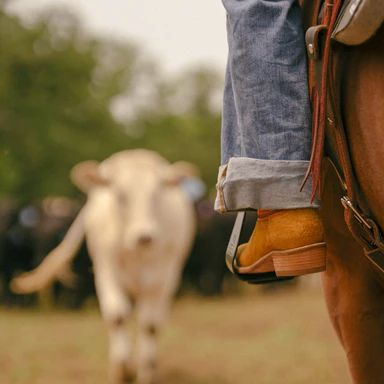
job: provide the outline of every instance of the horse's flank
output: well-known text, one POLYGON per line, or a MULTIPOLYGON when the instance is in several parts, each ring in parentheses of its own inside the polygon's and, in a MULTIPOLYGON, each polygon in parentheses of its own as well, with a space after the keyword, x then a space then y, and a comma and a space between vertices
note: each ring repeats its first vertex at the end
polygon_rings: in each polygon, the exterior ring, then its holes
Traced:
POLYGON ((384 143, 383 139, 384 127, 384 24, 376 36, 367 44, 354 48, 349 49, 346 53, 346 60, 347 64, 343 90, 344 110, 344 118, 351 151, 353 165, 359 185, 368 204, 370 211, 381 227, 384 228, 384 143))
MULTIPOLYGON (((322 214, 324 220, 328 250, 326 271, 323 279, 326 301, 333 324, 346 352, 354 384, 375 384, 384 382, 384 365, 381 360, 384 355, 384 286, 380 277, 372 270, 361 249, 350 235, 343 218, 343 209, 340 203, 343 192, 332 167, 326 162, 323 171, 322 214)), ((343 55, 345 55, 342 84, 342 112, 350 149, 355 174, 364 199, 373 218, 384 228, 384 143, 382 136, 384 125, 384 27, 383 25, 374 38, 364 45, 344 49, 343 55)), ((332 132, 328 131, 328 142, 332 144, 332 132)))

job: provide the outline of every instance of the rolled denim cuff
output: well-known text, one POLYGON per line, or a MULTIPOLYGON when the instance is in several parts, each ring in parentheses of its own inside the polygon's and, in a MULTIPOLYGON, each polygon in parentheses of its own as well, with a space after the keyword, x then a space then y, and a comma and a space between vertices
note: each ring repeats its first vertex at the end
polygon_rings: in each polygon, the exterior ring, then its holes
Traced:
POLYGON ((276 209, 313 208, 319 207, 320 203, 317 198, 311 203, 311 194, 312 186, 311 179, 308 180, 301 192, 300 188, 309 164, 309 161, 293 160, 268 160, 238 157, 232 157, 228 163, 220 167, 217 186, 217 194, 215 204, 215 210, 220 212, 239 211, 249 209, 276 209))

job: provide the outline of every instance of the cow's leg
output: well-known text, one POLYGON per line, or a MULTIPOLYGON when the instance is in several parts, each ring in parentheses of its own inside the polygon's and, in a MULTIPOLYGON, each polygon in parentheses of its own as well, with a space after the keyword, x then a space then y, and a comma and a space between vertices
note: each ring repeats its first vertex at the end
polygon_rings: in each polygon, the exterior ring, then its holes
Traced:
MULTIPOLYGON (((153 288, 141 297, 137 307, 138 323, 138 333, 137 337, 138 349, 138 384, 151 384, 155 382, 157 359, 158 334, 166 319, 169 312, 169 308, 180 278, 181 264, 179 260, 174 265, 162 274, 163 283, 159 284, 157 288, 153 288)), ((155 273, 161 273, 159 270, 155 273)))
POLYGON ((161 300, 154 298, 145 298, 140 303, 138 307, 138 333, 137 337, 138 357, 138 384, 147 384, 154 383, 155 379, 157 360, 157 337, 160 329, 165 319, 169 304, 167 300, 161 300))
POLYGON ((96 261, 95 266, 95 277, 96 287, 102 315, 107 326, 109 338, 110 379, 112 383, 120 384, 133 382, 135 378, 135 367, 132 359, 130 341, 128 337, 126 326, 126 320, 131 311, 131 305, 125 293, 119 283, 115 269, 115 265, 108 262, 108 258, 104 256, 96 261))
POLYGON ((109 354, 110 363, 109 372, 110 381, 114 384, 131 383, 135 380, 136 374, 136 368, 131 356, 130 344, 128 338, 125 322, 116 318, 115 321, 108 323, 109 341, 110 345, 109 354))
POLYGON ((110 373, 111 382, 118 384, 134 381, 134 372, 131 355, 131 348, 125 326, 125 322, 131 311, 131 304, 123 288, 121 275, 122 271, 121 259, 118 250, 118 246, 120 237, 118 208, 114 196, 106 189, 90 194, 84 222, 86 231, 87 244, 93 263, 94 268, 96 289, 102 315, 108 329, 109 341, 110 373))

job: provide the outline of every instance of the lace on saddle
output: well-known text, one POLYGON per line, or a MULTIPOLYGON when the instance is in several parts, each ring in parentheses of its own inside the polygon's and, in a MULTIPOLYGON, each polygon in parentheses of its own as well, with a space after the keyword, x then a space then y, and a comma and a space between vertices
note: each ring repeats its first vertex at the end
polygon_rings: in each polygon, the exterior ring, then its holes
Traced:
POLYGON ((302 190, 310 175, 312 176, 312 186, 311 203, 315 199, 316 195, 320 193, 321 184, 321 165, 324 154, 325 131, 327 115, 327 92, 330 67, 331 47, 331 42, 332 32, 342 5, 343 0, 328 0, 325 2, 321 25, 326 32, 325 39, 323 43, 322 55, 320 64, 319 73, 315 76, 309 76, 310 82, 309 86, 310 90, 310 96, 312 107, 312 145, 310 162, 305 176, 300 189, 302 190))

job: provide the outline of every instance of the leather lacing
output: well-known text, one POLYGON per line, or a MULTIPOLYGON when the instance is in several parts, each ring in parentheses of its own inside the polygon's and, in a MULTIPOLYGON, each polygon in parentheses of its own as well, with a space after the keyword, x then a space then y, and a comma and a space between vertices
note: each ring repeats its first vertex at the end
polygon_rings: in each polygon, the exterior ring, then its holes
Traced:
MULTIPOLYGON (((322 58, 321 77, 321 82, 320 87, 310 86, 310 96, 312 104, 312 145, 311 156, 308 169, 304 178, 301 188, 302 190, 310 175, 312 176, 312 184, 311 203, 320 192, 321 186, 321 166, 324 154, 325 131, 327 120, 327 94, 328 76, 330 71, 331 43, 331 39, 332 31, 342 4, 342 0, 330 0, 326 2, 321 24, 327 26, 322 58)), ((312 66, 312 84, 314 80, 314 74, 315 69, 312 66)))

